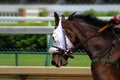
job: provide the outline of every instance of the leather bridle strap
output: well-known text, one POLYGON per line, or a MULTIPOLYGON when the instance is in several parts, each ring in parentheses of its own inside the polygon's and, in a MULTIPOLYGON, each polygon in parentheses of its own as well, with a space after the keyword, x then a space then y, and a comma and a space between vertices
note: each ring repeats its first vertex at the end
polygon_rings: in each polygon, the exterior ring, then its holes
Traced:
POLYGON ((77 49, 89 40, 93 37, 95 37, 97 35, 95 34, 89 37, 88 38, 77 45, 71 48, 70 48, 68 52, 71 54, 77 49))

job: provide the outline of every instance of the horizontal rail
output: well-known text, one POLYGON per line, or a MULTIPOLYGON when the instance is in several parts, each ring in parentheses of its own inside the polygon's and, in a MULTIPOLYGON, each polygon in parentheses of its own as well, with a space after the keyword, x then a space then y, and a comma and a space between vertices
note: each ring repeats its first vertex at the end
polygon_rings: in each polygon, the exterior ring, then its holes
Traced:
POLYGON ((13 27, 9 26, 3 26, 5 27, 0 27, 0 34, 51 34, 53 31, 53 27, 49 27, 45 26, 47 27, 43 26, 42 28, 42 26, 38 27, 40 26, 24 26, 26 27, 20 26, 15 26, 17 27, 11 26, 13 27))
POLYGON ((24 80, 30 78, 54 78, 63 79, 68 78, 74 80, 75 78, 79 78, 77 79, 80 80, 82 78, 90 78, 85 80, 92 80, 90 68, 88 67, 63 67, 59 68, 51 67, 37 67, 19 66, 15 67, 17 66, 1 66, 0 69, 0 78, 18 78, 22 80, 23 80, 24 77, 24 80))
MULTIPOLYGON (((0 17, 0 21, 54 21, 54 17, 0 17)), ((109 20, 113 17, 97 17, 104 20, 109 20)))
POLYGON ((54 21, 54 17, 0 17, 0 21, 54 21))

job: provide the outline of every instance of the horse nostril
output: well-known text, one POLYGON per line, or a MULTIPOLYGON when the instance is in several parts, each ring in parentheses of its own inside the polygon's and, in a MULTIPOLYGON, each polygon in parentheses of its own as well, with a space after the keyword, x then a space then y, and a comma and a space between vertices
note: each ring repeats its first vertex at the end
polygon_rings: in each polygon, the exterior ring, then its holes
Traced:
POLYGON ((55 61, 51 61, 51 63, 52 65, 56 65, 55 61))

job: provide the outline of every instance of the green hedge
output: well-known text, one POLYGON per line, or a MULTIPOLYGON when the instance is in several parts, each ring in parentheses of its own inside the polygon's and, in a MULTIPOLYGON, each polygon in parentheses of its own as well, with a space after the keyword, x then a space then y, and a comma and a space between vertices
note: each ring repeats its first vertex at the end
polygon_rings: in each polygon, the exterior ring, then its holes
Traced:
POLYGON ((90 14, 96 16, 114 16, 120 13, 117 12, 119 11, 115 11, 103 12, 104 11, 99 12, 92 9, 90 10, 86 10, 88 11, 83 12, 83 14, 90 14))
MULTIPOLYGON (((100 11, 96 11, 92 9, 89 10, 87 10, 83 12, 80 13, 83 14, 90 14, 96 16, 114 16, 120 13, 117 11, 110 11, 106 12, 100 11)), ((65 17, 66 16, 68 16, 72 13, 68 11, 64 12, 65 17)), ((79 11, 78 10, 78 12, 79 12, 79 11)))
POLYGON ((35 34, 10 34, 12 35, 6 34, 1 34, 0 37, 0 48, 22 48, 26 50, 42 49, 45 49, 47 46, 47 35, 35 34))

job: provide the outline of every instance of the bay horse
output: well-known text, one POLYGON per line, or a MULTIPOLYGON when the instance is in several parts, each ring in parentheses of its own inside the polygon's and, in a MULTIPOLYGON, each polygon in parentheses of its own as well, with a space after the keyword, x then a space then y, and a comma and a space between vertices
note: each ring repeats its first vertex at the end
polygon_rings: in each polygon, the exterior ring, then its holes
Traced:
POLYGON ((96 17, 91 15, 87 15, 79 14, 74 13, 69 16, 67 20, 63 17, 62 16, 61 20, 56 12, 54 12, 55 23, 55 27, 52 35, 53 39, 53 44, 49 51, 52 55, 52 62, 51 60, 52 65, 57 66, 55 67, 66 66, 68 63, 68 59, 70 58, 74 58, 72 54, 75 50, 80 49, 81 49, 85 50, 91 60, 91 70, 93 78, 93 80, 120 80, 120 34, 120 29, 111 27, 108 27, 106 30, 99 32, 99 29, 109 23, 109 21, 99 19, 96 17))

